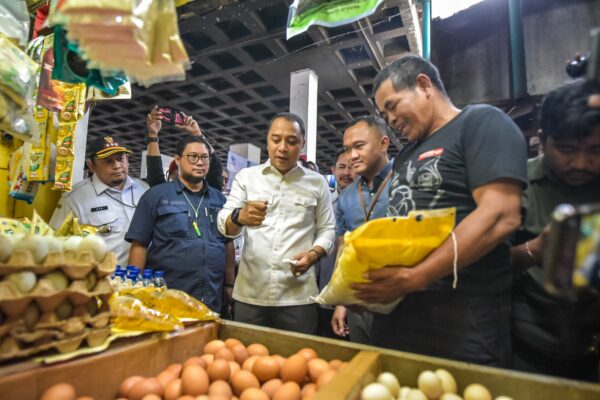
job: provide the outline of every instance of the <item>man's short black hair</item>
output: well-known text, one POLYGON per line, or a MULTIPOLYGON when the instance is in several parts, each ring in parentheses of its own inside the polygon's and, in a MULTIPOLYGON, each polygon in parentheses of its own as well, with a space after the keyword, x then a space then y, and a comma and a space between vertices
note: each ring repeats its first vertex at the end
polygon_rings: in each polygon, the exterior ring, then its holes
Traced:
POLYGON ((287 112, 282 112, 277 114, 271 119, 271 120, 269 124, 269 129, 275 120, 280 119, 278 118, 283 118, 291 122, 294 122, 298 124, 300 128, 300 132, 303 137, 305 137, 305 126, 303 120, 297 115, 293 113, 287 112))
POLYGON ((340 156, 346 153, 346 150, 342 148, 343 149, 338 150, 336 153, 334 160, 334 168, 337 164, 337 162, 340 156))
POLYGON ((416 55, 406 55, 401 57, 387 66, 381 71, 377 75, 374 81, 373 96, 387 79, 391 79, 393 87, 396 91, 407 89, 411 89, 415 88, 417 76, 421 74, 428 76, 432 83, 443 95, 447 97, 447 93, 445 89, 438 70, 432 63, 416 55))
POLYGON ((582 79, 568 83, 553 90, 544 98, 541 105, 539 114, 540 122, 540 127, 542 131, 541 138, 544 142, 547 137, 551 137, 556 140, 571 139, 581 140, 591 134, 594 129, 600 126, 600 110, 596 108, 590 108, 588 105, 588 99, 590 95, 597 93, 598 88, 596 84, 590 83, 582 79))
POLYGON ((203 136, 184 135, 176 145, 176 154, 181 157, 187 145, 191 143, 200 143, 205 145, 210 154, 212 154, 212 148, 208 142, 203 136))
POLYGON ((352 127, 361 122, 365 122, 369 127, 375 127, 379 131, 382 136, 390 137, 390 132, 388 124, 381 117, 374 115, 363 115, 365 116, 360 116, 352 120, 345 129, 352 127))

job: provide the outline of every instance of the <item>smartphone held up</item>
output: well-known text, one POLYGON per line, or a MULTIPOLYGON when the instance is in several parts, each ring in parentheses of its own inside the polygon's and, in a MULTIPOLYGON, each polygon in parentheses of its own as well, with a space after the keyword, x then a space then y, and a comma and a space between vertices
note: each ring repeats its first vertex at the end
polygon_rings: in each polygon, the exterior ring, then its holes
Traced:
POLYGON ((174 110, 170 108, 159 108, 158 110, 161 120, 166 123, 172 125, 184 125, 185 123, 186 115, 182 112, 174 110))

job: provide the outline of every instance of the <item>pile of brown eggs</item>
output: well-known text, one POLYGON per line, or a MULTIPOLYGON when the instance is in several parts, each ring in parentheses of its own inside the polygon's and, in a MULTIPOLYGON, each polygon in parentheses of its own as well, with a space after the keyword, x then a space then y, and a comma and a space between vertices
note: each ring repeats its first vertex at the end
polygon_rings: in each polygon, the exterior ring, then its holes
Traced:
MULTIPOLYGON (((242 342, 234 338, 224 340, 214 340, 206 344, 202 355, 189 358, 182 364, 172 364, 155 377, 131 376, 124 380, 119 387, 119 396, 117 400, 296 400, 310 400, 320 388, 327 384, 346 363, 336 359, 329 361, 319 358, 317 353, 312 348, 304 348, 287 358, 277 355, 271 355, 267 347, 259 343, 253 343, 246 347, 242 342)), ((74 389, 71 397, 51 397, 46 395, 54 389, 50 387, 41 400, 77 400, 74 389)))

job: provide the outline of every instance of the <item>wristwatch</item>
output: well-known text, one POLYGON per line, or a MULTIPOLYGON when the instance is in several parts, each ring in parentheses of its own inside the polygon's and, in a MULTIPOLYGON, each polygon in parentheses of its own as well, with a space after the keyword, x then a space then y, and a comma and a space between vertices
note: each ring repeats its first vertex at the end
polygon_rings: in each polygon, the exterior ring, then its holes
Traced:
POLYGON ((239 217, 241 209, 242 208, 235 208, 231 214, 231 221, 236 225, 242 228, 243 224, 239 222, 239 217))
POLYGON ((159 142, 159 138, 158 137, 154 137, 146 136, 145 140, 146 144, 148 144, 152 142, 156 142, 157 143, 159 142))

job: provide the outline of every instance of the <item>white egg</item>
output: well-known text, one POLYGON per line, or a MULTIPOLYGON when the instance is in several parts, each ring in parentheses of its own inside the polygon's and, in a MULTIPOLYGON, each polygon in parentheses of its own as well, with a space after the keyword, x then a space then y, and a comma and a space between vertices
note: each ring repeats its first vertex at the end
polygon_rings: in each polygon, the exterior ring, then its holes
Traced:
POLYGON ((9 236, 5 235, 0 235, 0 262, 3 262, 8 260, 12 253, 14 245, 13 239, 9 236))
POLYGON ((46 240, 49 248, 49 252, 62 252, 63 248, 63 241, 56 237, 52 236, 46 236, 46 240))
POLYGON ((418 380, 418 386, 419 390, 425 394, 428 399, 438 399, 443 392, 441 380, 437 376, 435 373, 429 370, 425 370, 419 375, 418 380))
POLYGON ((106 242, 101 237, 95 236, 89 236, 82 239, 79 244, 78 249, 80 251, 86 250, 90 250, 94 256, 97 262, 101 262, 104 258, 107 252, 106 242))
POLYGON ((83 238, 79 236, 69 236, 64 239, 63 246, 64 251, 71 250, 71 251, 75 251, 77 250, 79 245, 83 238))
POLYGON ((510 397, 506 396, 499 396, 494 399, 496 400, 514 400, 510 397))
POLYGON ((406 400, 428 400, 428 397, 421 391, 417 389, 411 389, 406 398, 406 400))
POLYGON ((434 374, 441 380, 442 389, 444 393, 457 393, 457 384, 452 374, 450 374, 447 370, 443 369, 437 369, 434 374))
POLYGON ((486 387, 480 384, 471 384, 466 387, 464 391, 463 396, 465 400, 492 400, 492 396, 486 387))
POLYGON ((361 400, 393 400, 392 394, 390 392, 387 387, 382 384, 378 383, 372 383, 363 388, 361 394, 361 400))
POLYGON ((7 280, 12 282, 18 290, 22 293, 29 293, 35 286, 37 282, 37 277, 34 272, 28 271, 22 271, 20 272, 12 273, 6 277, 7 280))
POLYGON ((398 400, 403 400, 407 399, 408 395, 409 395, 412 388, 405 386, 400 389, 398 397, 398 400))
POLYGON ((452 393, 445 393, 438 399, 441 400, 463 400, 462 397, 456 394, 452 393))
POLYGON ((400 389, 400 385, 395 375, 391 373, 387 372, 383 372, 377 377, 377 381, 386 387, 390 392, 393 397, 397 397, 399 393, 400 389))
POLYGON ((14 247, 14 251, 25 251, 30 253, 33 257, 35 264, 41 264, 44 260, 48 254, 49 248, 47 242, 46 237, 41 235, 28 235, 23 238, 15 243, 14 247))

